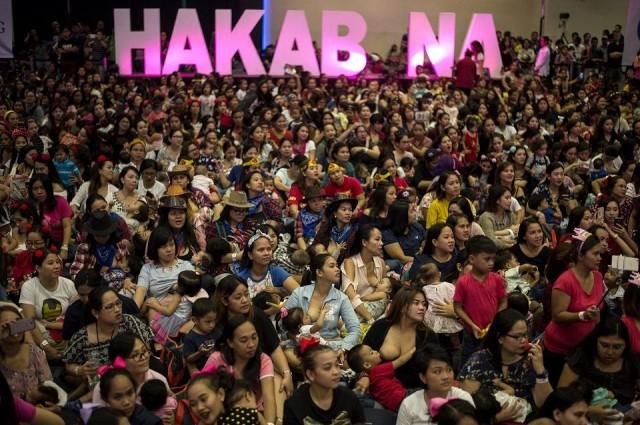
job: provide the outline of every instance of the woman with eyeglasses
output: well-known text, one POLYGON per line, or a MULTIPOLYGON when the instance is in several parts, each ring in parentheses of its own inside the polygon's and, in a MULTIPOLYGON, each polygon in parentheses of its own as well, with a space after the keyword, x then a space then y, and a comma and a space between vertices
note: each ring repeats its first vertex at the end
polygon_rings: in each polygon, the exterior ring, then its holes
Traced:
POLYGON ((508 309, 497 314, 489 331, 486 340, 485 349, 475 352, 463 366, 458 378, 461 382, 461 388, 472 394, 476 393, 481 387, 489 389, 493 394, 499 391, 512 392, 517 397, 528 401, 530 405, 540 407, 553 389, 550 385, 548 375, 543 362, 542 347, 538 344, 530 344, 529 339, 526 318, 516 310, 508 309))
POLYGON ((109 347, 116 335, 126 332, 131 332, 148 346, 154 337, 149 326, 133 316, 122 312, 122 302, 115 291, 108 287, 104 286, 97 288, 90 293, 86 308, 87 314, 85 321, 86 325, 73 335, 63 355, 62 361, 66 364, 66 371, 69 375, 77 377, 90 377, 94 376, 98 367, 109 362, 109 347))
MULTIPOLYGON (((163 382, 167 387, 168 399, 175 399, 169 387, 166 377, 162 374, 150 368, 150 363, 151 353, 147 344, 139 337, 133 333, 129 332, 123 332, 114 337, 111 342, 108 349, 109 363, 116 366, 123 366, 117 362, 118 357, 124 360, 125 368, 130 373, 134 380, 136 385, 137 402, 141 403, 139 394, 142 386, 146 381, 157 379, 163 382)), ((102 398, 99 385, 96 385, 93 391, 93 403, 101 405, 106 405, 102 398)))

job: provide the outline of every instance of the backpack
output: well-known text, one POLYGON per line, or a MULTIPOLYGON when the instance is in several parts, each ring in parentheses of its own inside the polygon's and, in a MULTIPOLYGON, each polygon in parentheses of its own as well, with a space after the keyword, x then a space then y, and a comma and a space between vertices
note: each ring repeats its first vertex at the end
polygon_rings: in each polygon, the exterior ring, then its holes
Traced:
POLYGON ((169 386, 174 393, 176 393, 183 389, 189 378, 186 372, 188 370, 186 360, 183 354, 183 344, 177 342, 170 338, 169 338, 164 345, 160 354, 160 360, 167 369, 167 376, 166 376, 169 386))

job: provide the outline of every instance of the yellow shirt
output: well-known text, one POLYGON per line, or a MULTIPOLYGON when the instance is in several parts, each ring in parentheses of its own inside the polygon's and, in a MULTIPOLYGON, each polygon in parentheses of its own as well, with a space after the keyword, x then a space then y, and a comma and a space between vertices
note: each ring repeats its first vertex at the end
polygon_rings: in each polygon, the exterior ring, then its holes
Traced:
POLYGON ((449 200, 445 198, 443 199, 436 199, 431 202, 427 211, 426 218, 426 227, 429 228, 435 224, 440 223, 446 222, 448 215, 449 200))

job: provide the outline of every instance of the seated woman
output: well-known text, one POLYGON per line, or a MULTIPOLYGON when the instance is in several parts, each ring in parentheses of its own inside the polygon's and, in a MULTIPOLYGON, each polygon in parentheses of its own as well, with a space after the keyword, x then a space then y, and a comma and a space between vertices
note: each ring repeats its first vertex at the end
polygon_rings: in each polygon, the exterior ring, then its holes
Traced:
POLYGON ((89 313, 85 327, 73 335, 64 353, 63 358, 67 373, 72 376, 83 377, 90 377, 94 375, 97 367, 109 362, 109 347, 113 338, 122 332, 131 332, 148 345, 154 339, 150 328, 136 317, 122 313, 122 302, 115 291, 108 287, 99 287, 92 291, 89 297, 87 308, 89 313))
MULTIPOLYGON (((197 237, 192 222, 188 219, 187 208, 187 201, 181 196, 164 195, 160 200, 158 214, 158 226, 166 227, 172 231, 174 239, 176 242, 176 254, 179 259, 187 261, 191 260, 200 251, 206 247, 201 245, 197 237)), ((176 186, 170 186, 166 193, 175 193, 176 186)), ((201 241, 204 242, 204 237, 201 241)))
POLYGON ((478 221, 486 236, 492 239, 499 249, 509 248, 515 244, 516 240, 516 233, 520 229, 514 214, 510 209, 511 203, 511 193, 506 187, 499 185, 495 185, 490 188, 487 200, 485 212, 481 214, 478 221))
POLYGON ((437 398, 452 399, 462 399, 474 405, 474 401, 469 393, 462 389, 453 387, 454 375, 451 357, 446 351, 437 345, 427 347, 416 354, 416 370, 423 385, 423 389, 415 392, 404 399, 399 409, 396 425, 428 424, 434 421, 430 413, 430 400, 437 398))
POLYGON ((322 345, 314 345, 302 350, 302 361, 305 377, 309 381, 297 389, 291 397, 285 401, 283 424, 288 425, 307 423, 333 423, 365 424, 366 420, 363 409, 356 396, 351 390, 339 384, 341 367, 339 359, 335 351, 330 347, 322 345))
POLYGON ((338 259, 338 262, 342 262, 349 248, 353 243, 356 234, 357 226, 353 221, 353 214, 358 202, 355 198, 351 198, 338 197, 325 208, 325 213, 326 221, 320 225, 313 243, 316 245, 321 245, 324 250, 338 259))
POLYGON ((31 332, 35 343, 46 352, 49 359, 59 359, 61 355, 59 350, 63 348, 62 338, 63 318, 69 305, 76 299, 77 293, 72 281, 61 276, 62 268, 62 262, 56 251, 55 253, 46 249, 35 249, 32 257, 32 261, 36 269, 36 276, 26 281, 22 287, 20 297, 20 305, 26 318, 32 318, 36 320, 36 328, 31 332))
POLYGON ((543 272, 551 252, 551 250, 546 242, 542 226, 536 217, 528 217, 520 224, 517 236, 517 243, 511 247, 511 251, 514 255, 520 264, 530 264, 536 266, 540 272, 543 272))
POLYGON ((327 340, 329 345, 342 354, 357 344, 360 336, 360 328, 357 316, 348 297, 334 286, 340 282, 340 270, 335 259, 330 254, 319 254, 312 259, 310 270, 311 284, 297 288, 287 300, 284 308, 291 309, 297 307, 301 308, 309 317, 313 323, 318 319, 323 309, 327 308, 329 312, 326 313, 323 325, 319 332, 322 337, 327 340), (347 334, 342 339, 339 324, 340 319, 344 322, 347 334))
POLYGON ((370 223, 379 228, 383 226, 389 212, 390 207, 395 201, 397 197, 397 190, 394 185, 386 181, 381 181, 376 184, 375 190, 371 194, 367 203, 367 206, 360 220, 360 225, 370 223))
MULTIPOLYGON (((402 288, 394 296, 384 318, 375 321, 365 336, 363 343, 378 351, 384 361, 392 361, 398 358, 403 354, 413 350, 420 351, 428 343, 438 344, 437 334, 429 333, 424 324, 424 315, 426 311, 426 300, 422 291, 418 288, 402 288)), ((416 373, 417 366, 415 353, 406 364, 395 371, 395 375, 408 390, 423 386, 416 373)), ((367 390, 369 382, 367 377, 362 377, 356 385, 356 389, 367 390)))
POLYGON ((366 224, 359 229, 350 251, 352 255, 346 259, 341 266, 342 278, 342 291, 346 294, 361 322, 371 323, 383 314, 387 304, 391 285, 385 273, 386 267, 382 258, 383 252, 382 234, 379 229, 370 224, 366 224))
POLYGON ((277 266, 271 264, 273 259, 272 237, 258 229, 255 234, 249 239, 236 275, 247 282, 249 289, 252 298, 259 293, 268 288, 284 288, 289 294, 298 287, 297 282, 283 269, 277 266))
POLYGON ((556 388, 547 398, 540 410, 538 417, 535 421, 529 422, 533 425, 555 424, 560 425, 576 425, 576 419, 580 420, 580 423, 587 424, 587 413, 591 399, 591 391, 587 391, 579 387, 572 386, 568 387, 556 388))
POLYGON ((584 382, 594 389, 603 387, 613 394, 618 403, 617 407, 625 411, 634 400, 638 390, 638 380, 640 376, 640 369, 632 350, 627 327, 616 318, 604 318, 596 327, 586 340, 568 357, 558 383, 558 387, 565 387, 575 381, 584 382))
POLYGON ((46 381, 51 381, 53 378, 44 352, 30 340, 25 339, 25 330, 13 334, 10 326, 24 318, 17 305, 7 302, 0 302, 0 373, 5 376, 12 393, 23 400, 31 401, 33 393, 46 381))
MULTIPOLYGON (((140 397, 140 391, 143 384, 147 381, 157 379, 163 382, 167 387, 169 397, 174 399, 165 376, 149 368, 151 353, 149 348, 145 342, 133 333, 127 332, 123 332, 114 337, 109 346, 109 363, 115 368, 122 368, 127 370, 133 378, 135 383, 135 389, 137 396, 137 402, 141 404, 140 397)), ((93 403, 104 405, 99 384, 93 389, 93 403)))
POLYGON ((227 264, 238 261, 242 256, 246 243, 253 233, 253 227, 250 226, 247 220, 248 212, 252 205, 248 202, 245 192, 229 190, 224 196, 222 200, 223 208, 219 219, 209 224, 206 233, 207 240, 209 241, 215 238, 220 238, 225 240, 231 244, 232 252, 223 256, 220 262, 227 264))
POLYGON ((221 368, 234 376, 234 378, 246 380, 252 384, 258 405, 258 410, 263 412, 265 420, 272 423, 276 423, 276 406, 273 363, 269 356, 261 351, 258 334, 255 326, 249 318, 242 316, 237 316, 230 319, 225 326, 220 341, 219 349, 210 355, 202 372, 212 372, 221 368))
POLYGON ((572 236, 576 228, 579 228, 587 230, 593 225, 593 220, 594 218, 590 210, 582 206, 578 206, 570 212, 568 218, 568 222, 567 227, 564 234, 561 236, 560 241, 562 243, 567 243, 571 244, 572 240, 572 236))
POLYGON ((280 207, 273 198, 265 195, 265 186, 263 177, 261 171, 255 171, 247 174, 243 180, 241 186, 241 190, 247 194, 248 202, 252 205, 249 209, 247 219, 249 223, 254 226, 258 225, 268 220, 281 222, 283 217, 283 213, 280 207))
POLYGON ((426 234, 425 228, 417 222, 417 211, 410 203, 403 199, 399 199, 394 202, 390 208, 383 232, 382 233, 384 245, 385 257, 385 261, 394 272, 401 273, 403 267, 412 262, 419 251, 426 234))
POLYGON ((427 210, 426 219, 427 227, 430 227, 437 223, 443 223, 446 219, 448 215, 448 209, 450 201, 460 195, 461 183, 459 174, 453 171, 444 171, 439 177, 436 187, 436 199, 432 201, 427 210))
POLYGON ((465 215, 469 221, 470 225, 470 236, 484 235, 482 228, 476 221, 475 213, 472 208, 472 204, 467 197, 459 196, 452 199, 449 204, 448 211, 449 216, 456 213, 465 215))
POLYGON ((430 227, 425 239, 425 253, 416 257, 408 273, 408 280, 415 280, 422 265, 428 262, 435 263, 441 274, 441 281, 453 283, 457 280, 459 273, 458 267, 459 259, 455 244, 454 233, 451 227, 443 223, 438 223, 430 227))
POLYGON ((528 343, 528 331, 526 319, 521 313, 511 309, 507 309, 497 314, 486 338, 486 349, 475 352, 463 366, 458 378, 461 382, 461 388, 472 394, 476 393, 481 387, 486 388, 493 394, 499 391, 503 391, 527 401, 532 406, 540 407, 546 398, 552 390, 543 361, 542 346, 528 343))
POLYGON ((105 404, 120 413, 124 415, 131 425, 162 425, 162 420, 154 415, 141 405, 137 403, 136 387, 136 383, 132 375, 128 370, 120 368, 110 368, 100 377, 100 393, 105 404))

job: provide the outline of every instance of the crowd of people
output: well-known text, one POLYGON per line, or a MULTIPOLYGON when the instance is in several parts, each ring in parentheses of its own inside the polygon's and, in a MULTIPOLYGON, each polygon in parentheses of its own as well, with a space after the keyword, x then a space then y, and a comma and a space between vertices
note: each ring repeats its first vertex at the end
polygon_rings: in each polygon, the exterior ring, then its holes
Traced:
MULTIPOLYGON (((406 38, 384 58, 369 54, 366 72, 354 79, 310 76, 299 68, 283 78, 177 74, 151 79, 121 77, 110 59, 112 41, 101 22, 94 30, 81 23, 65 29, 54 23, 49 41, 30 31, 9 71, 0 79, 0 237, 0 402, 6 423, 115 425, 326 424, 619 424, 639 421, 640 285, 638 266, 640 187, 640 58, 626 71, 621 66, 621 28, 553 43, 546 37, 498 34, 505 67, 501 76, 486 75, 481 44, 474 42, 449 79, 433 76, 426 62, 414 80, 401 77, 406 38)), ((267 64, 274 50, 266 48, 262 58, 267 64)))

